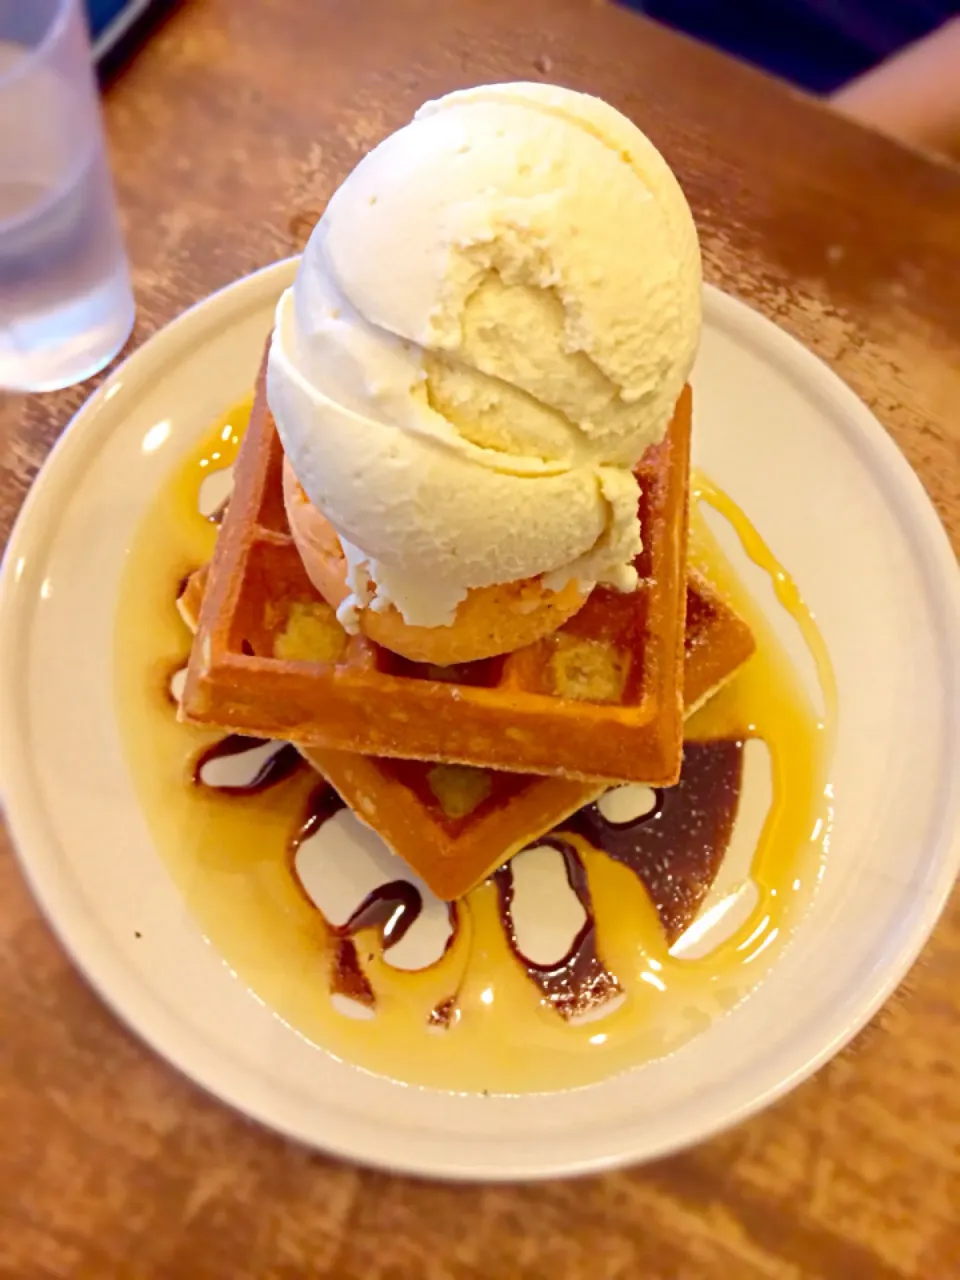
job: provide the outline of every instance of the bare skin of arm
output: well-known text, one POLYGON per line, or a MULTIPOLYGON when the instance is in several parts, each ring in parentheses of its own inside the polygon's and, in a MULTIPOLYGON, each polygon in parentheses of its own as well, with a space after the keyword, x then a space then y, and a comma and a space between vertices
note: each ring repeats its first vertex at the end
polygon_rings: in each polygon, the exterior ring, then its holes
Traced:
POLYGON ((960 19, 953 19, 927 36, 837 91, 830 100, 835 108, 854 119, 916 147, 960 159, 960 19))

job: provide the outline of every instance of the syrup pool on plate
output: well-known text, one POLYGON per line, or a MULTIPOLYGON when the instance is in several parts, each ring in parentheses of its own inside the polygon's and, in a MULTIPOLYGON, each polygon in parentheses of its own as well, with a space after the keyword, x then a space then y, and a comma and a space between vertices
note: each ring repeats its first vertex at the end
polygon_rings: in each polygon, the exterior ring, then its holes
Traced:
POLYGON ((284 744, 225 736, 177 722, 176 699, 191 640, 175 604, 186 577, 211 558, 250 404, 244 401, 210 429, 162 487, 135 536, 121 588, 116 631, 117 708, 126 757, 158 851, 202 931, 240 981, 302 1035, 346 1061, 399 1080, 453 1090, 517 1092, 579 1087, 672 1051, 750 994, 786 945, 816 886, 830 832, 831 794, 827 772, 836 706, 829 660, 814 623, 791 580, 732 501, 699 475, 693 482, 690 558, 752 626, 758 650, 731 682, 688 722, 682 781, 666 791, 620 786, 572 817, 455 904, 442 903, 344 807, 335 793, 284 744), (778 599, 799 627, 819 675, 821 707, 814 708, 773 629, 735 574, 702 514, 708 504, 733 525, 746 555, 770 575, 778 599))

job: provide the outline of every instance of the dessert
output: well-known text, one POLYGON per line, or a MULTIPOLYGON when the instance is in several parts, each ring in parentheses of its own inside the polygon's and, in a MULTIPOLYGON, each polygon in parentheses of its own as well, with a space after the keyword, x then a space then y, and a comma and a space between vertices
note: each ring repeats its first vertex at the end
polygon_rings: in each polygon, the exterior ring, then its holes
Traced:
POLYGON ((668 436, 644 455, 640 498, 645 544, 636 559, 640 581, 631 593, 598 586, 580 611, 552 635, 505 656, 454 666, 419 666, 341 627, 331 600, 320 597, 288 530, 282 494, 283 455, 261 381, 237 466, 235 491, 221 528, 183 699, 183 709, 189 720, 256 736, 292 739, 305 746, 562 776, 666 785, 677 780, 682 732, 682 662, 686 509, 690 400, 684 393, 668 436))
POLYGON ((538 1090, 583 1085, 670 1051, 744 997, 778 955, 815 884, 832 817, 825 767, 833 702, 822 642, 788 576, 732 501, 690 469, 693 364, 700 321, 697 233, 679 186, 649 141, 608 105, 552 86, 508 84, 449 94, 383 143, 344 182, 312 236, 293 287, 281 296, 254 399, 212 427, 159 495, 131 552, 118 625, 118 706, 126 749, 159 850, 207 938, 244 984, 306 1038, 347 1060, 401 1080, 449 1089, 538 1090), (821 678, 825 709, 819 719, 775 632, 744 588, 702 517, 704 505, 723 515, 801 629, 821 678), (232 465, 234 487, 225 511, 203 507, 200 480, 232 465))
MULTIPOLYGON (((558 777, 541 777, 411 760, 399 761, 347 751, 300 745, 301 753, 332 785, 358 818, 377 832, 391 850, 404 859, 439 898, 453 900, 463 896, 495 868, 576 811, 595 800, 607 789, 605 785, 558 777)), ((687 715, 692 714, 725 684, 752 654, 755 642, 748 627, 699 574, 693 574, 687 585, 684 683, 687 715)), ((209 572, 206 565, 188 577, 177 599, 178 611, 191 631, 196 631, 209 572)))
MULTIPOLYGON (((777 961, 816 883, 831 821, 825 766, 831 703, 821 724, 772 627, 711 539, 700 512, 704 501, 723 511, 777 589, 820 664, 815 628, 785 573, 732 502, 699 476, 693 478, 688 570, 711 584, 703 599, 688 592, 688 649, 708 684, 721 678, 723 656, 711 643, 709 597, 714 593, 757 644, 753 654, 688 721, 680 785, 655 792, 624 786, 568 817, 455 903, 438 902, 420 878, 353 817, 334 789, 287 742, 241 739, 177 719, 176 708, 190 649, 183 613, 196 617, 219 530, 202 484, 213 469, 232 465, 250 413, 248 402, 210 426, 157 495, 130 550, 117 623, 117 707, 123 745, 160 856, 205 936, 245 986, 306 1038, 346 1060, 401 1080, 443 1088, 523 1091, 584 1085, 672 1050, 748 993, 777 961), (558 940, 558 901, 565 919, 575 908, 583 927, 558 940)), ((537 783, 583 786, 569 779, 540 777, 537 783)), ((487 774, 497 784, 512 774, 487 774)))
POLYGON ((280 300, 269 358, 266 393, 288 462, 307 499, 333 527, 345 556, 349 589, 337 612, 350 632, 378 611, 390 614, 397 651, 415 660, 470 661, 527 644, 574 612, 597 582, 632 592, 640 538, 634 470, 647 450, 662 441, 693 363, 700 329, 700 262, 696 233, 688 205, 670 169, 643 134, 611 106, 586 95, 542 83, 479 86, 424 105, 412 121, 369 153, 334 194, 307 245, 295 284, 280 300), (404 649, 404 625, 435 630, 433 655, 404 649), (498 622, 491 635, 475 623, 476 614, 498 622), (435 649, 447 639, 458 643, 446 657, 435 649), (525 623, 517 634, 510 627, 511 614, 525 623))
MULTIPOLYGON (((357 628, 369 639, 409 660, 441 666, 460 664, 522 648, 555 630, 582 607, 588 595, 574 578, 554 592, 546 590, 539 579, 529 579, 469 590, 457 609, 455 621, 451 626, 429 627, 409 624, 392 604, 379 611, 367 608, 357 611, 357 628)), ((321 595, 339 612, 350 601, 349 567, 339 538, 327 519, 311 504, 286 458, 283 465, 284 505, 290 529, 308 576, 321 595)))
POLYGON ((602 781, 675 782, 680 768, 684 557, 691 415, 690 373, 700 326, 699 257, 693 220, 674 176, 647 139, 612 107, 551 85, 478 87, 429 104, 364 159, 334 195, 309 241, 294 284, 280 300, 231 506, 218 546, 182 705, 188 719, 259 736, 291 738, 308 747, 602 781))

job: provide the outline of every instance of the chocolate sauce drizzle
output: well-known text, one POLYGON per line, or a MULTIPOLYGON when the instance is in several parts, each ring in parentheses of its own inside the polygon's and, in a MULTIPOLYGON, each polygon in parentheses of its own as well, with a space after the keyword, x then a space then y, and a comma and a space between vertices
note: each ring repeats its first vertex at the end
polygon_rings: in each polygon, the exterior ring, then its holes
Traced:
POLYGON ((211 512, 205 518, 211 523, 218 526, 222 524, 228 510, 231 498, 227 497, 211 512))
MULTIPOLYGON (((569 885, 583 908, 585 919, 564 957, 549 965, 534 962, 520 950, 512 917, 514 882, 509 861, 493 874, 500 917, 511 951, 545 999, 560 1015, 569 1020, 614 998, 623 989, 599 956, 592 900, 585 866, 575 846, 562 833, 574 833, 630 870, 645 885, 671 944, 690 925, 714 880, 732 834, 742 781, 743 743, 739 739, 685 743, 680 781, 674 788, 656 790, 653 809, 624 824, 606 820, 597 802, 584 808, 539 842, 555 848, 562 856, 569 885)), ((418 888, 399 878, 370 892, 341 927, 331 927, 333 954, 330 978, 331 990, 372 1008, 377 1003, 373 988, 360 962, 354 936, 365 929, 377 927, 384 952, 399 943, 420 916, 424 905, 418 888)), ((239 785, 215 785, 202 780, 203 768, 213 760, 238 755, 265 745, 270 740, 230 734, 203 751, 193 763, 193 784, 224 794, 256 796, 290 777, 305 763, 294 745, 283 741, 263 760, 252 779, 239 785)), ((296 850, 346 805, 332 787, 323 782, 311 793, 304 818, 288 844, 290 872, 307 901, 314 906, 296 870, 296 850)), ((436 1005, 429 1015, 429 1026, 448 1029, 459 1017, 456 992, 436 1005)), ((206 517, 212 524, 221 525, 229 506, 229 495, 206 517)), ((459 909, 451 902, 449 949, 459 929, 459 909)), ((188 588, 189 572, 177 583, 177 599, 188 588)))
POLYGON ((407 881, 398 879, 377 887, 365 897, 338 932, 348 936, 370 927, 378 927, 384 951, 400 942, 420 915, 423 907, 422 896, 416 886, 407 881))
POLYGON ((641 880, 655 906, 668 939, 672 944, 694 919, 717 874, 732 834, 742 782, 743 741, 725 739, 685 743, 681 776, 677 786, 657 791, 653 810, 627 823, 613 823, 604 817, 597 802, 585 807, 562 824, 562 829, 583 837, 588 843, 631 870, 641 880))
POLYGON ((203 751, 194 762, 192 775, 194 784, 222 794, 226 793, 239 796, 249 796, 259 794, 292 776, 305 763, 296 748, 288 742, 276 742, 276 750, 264 759, 254 776, 247 783, 233 784, 215 784, 205 781, 202 776, 203 768, 213 760, 239 755, 266 745, 270 739, 248 737, 237 734, 230 734, 203 751))
MULTIPOLYGON (((619 824, 605 818, 597 802, 584 807, 538 843, 556 848, 563 856, 568 883, 582 905, 586 918, 565 956, 552 965, 535 964, 520 950, 512 920, 513 874, 509 862, 494 873, 500 916, 511 951, 549 1004, 569 1020, 617 996, 622 989, 615 975, 606 968, 597 949, 596 923, 584 862, 564 832, 575 834, 628 869, 641 881, 653 902, 669 942, 673 943, 693 921, 717 874, 732 834, 742 782, 743 742, 737 739, 685 743, 681 776, 676 787, 655 790, 653 808, 634 819, 619 824)), ((439 1006, 433 1014, 449 1018, 452 1011, 439 1006)))
MULTIPOLYGON (((376 887, 364 898, 343 925, 329 927, 335 943, 331 975, 331 993, 343 995, 370 1007, 376 1006, 375 993, 361 965, 354 940, 355 935, 373 926, 378 929, 384 953, 403 940, 424 909, 422 895, 415 885, 403 879, 397 879, 376 887)), ((329 819, 345 808, 345 803, 332 787, 325 783, 315 788, 308 801, 305 815, 289 846, 289 862, 292 874, 305 899, 315 907, 296 869, 296 853, 302 843, 313 836, 329 819)), ((450 948, 459 927, 459 912, 455 903, 448 903, 451 932, 444 951, 450 948)))
POLYGON ((512 906, 514 889, 512 868, 508 863, 498 869, 493 877, 497 892, 500 917, 511 951, 540 990, 545 1000, 563 1017, 569 1019, 579 1016, 619 995, 622 989, 617 979, 604 965, 597 952, 595 916, 586 871, 580 855, 571 843, 557 836, 550 836, 538 842, 558 850, 562 856, 569 885, 583 908, 585 919, 566 954, 559 961, 549 964, 536 963, 524 954, 519 946, 512 916, 512 906))
MULTIPOLYGON (((584 910, 585 919, 564 957, 551 964, 536 963, 521 951, 512 919, 513 873, 509 862, 494 872, 499 914, 511 952, 550 1006, 566 1019, 574 1019, 618 996, 623 988, 599 956, 593 904, 583 859, 563 832, 574 833, 633 872, 649 892, 669 942, 674 942, 693 920, 716 875, 732 834, 742 781, 743 742, 737 739, 685 744, 681 777, 676 787, 656 790, 654 808, 635 819, 619 824, 606 819, 597 803, 586 806, 540 842, 556 849, 562 856, 568 882, 584 910)), ((362 901, 343 925, 329 927, 333 946, 330 973, 330 994, 339 994, 373 1009, 377 997, 360 961, 354 937, 363 930, 377 927, 384 952, 399 943, 420 916, 424 905, 419 890, 409 881, 398 879, 377 887, 362 901)), ((201 780, 202 769, 210 760, 249 752, 270 740, 231 734, 206 749, 194 762, 193 781, 212 790, 241 796, 260 793, 291 776, 304 762, 292 744, 279 742, 249 782, 236 786, 214 786, 201 780)), ((335 790, 324 782, 311 792, 305 814, 288 847, 291 872, 306 900, 314 906, 296 870, 297 849, 346 805, 335 790)), ((448 1030, 460 1016, 456 993, 436 1005, 428 1019, 430 1027, 448 1030)), ((452 928, 448 949, 461 924, 456 903, 448 904, 452 928)))
POLYGON ((291 839, 289 849, 292 864, 299 846, 310 838, 331 818, 346 807, 344 802, 334 788, 324 781, 311 792, 301 824, 291 839))
POLYGON ((335 935, 333 939, 334 950, 331 962, 329 982, 331 995, 339 995, 373 1009, 376 1004, 376 997, 372 985, 361 965, 355 943, 351 938, 335 935))

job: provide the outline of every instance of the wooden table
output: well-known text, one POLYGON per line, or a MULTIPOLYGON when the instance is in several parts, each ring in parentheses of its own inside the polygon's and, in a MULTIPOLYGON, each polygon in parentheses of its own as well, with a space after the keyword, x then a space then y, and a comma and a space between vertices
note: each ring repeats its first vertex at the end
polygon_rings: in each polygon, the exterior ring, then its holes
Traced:
MULTIPOLYGON (((948 1280, 960 1273, 960 898, 955 900, 907 985, 852 1048, 772 1111, 693 1152, 641 1170, 570 1184, 481 1190, 430 1185, 359 1171, 298 1149, 242 1121, 169 1070, 116 1022, 73 969, 34 907, 0 831, 0 1278, 89 1277, 93 1280, 292 1280, 312 1276, 383 1280, 492 1277, 834 1280, 948 1280)), ((139 303, 137 343, 208 292, 301 246, 319 208, 363 151, 408 118, 422 100, 471 81, 548 77, 605 95, 647 129, 679 173, 700 224, 708 278, 765 312, 830 363, 875 410, 915 466, 960 547, 960 175, 858 129, 776 84, 623 12, 577 0, 188 0, 112 87, 105 107, 139 303)), ((39 464, 88 388, 0 406, 0 533, 4 537, 39 464)))

